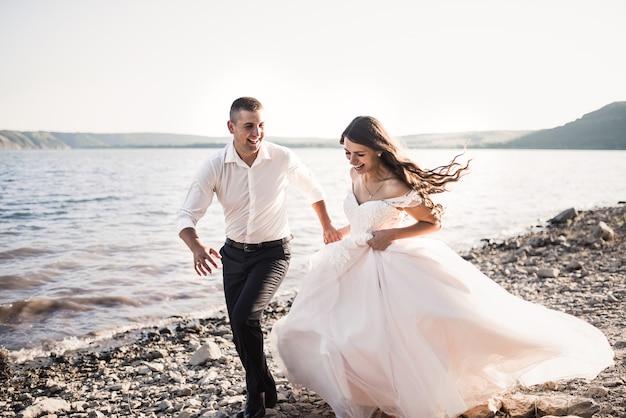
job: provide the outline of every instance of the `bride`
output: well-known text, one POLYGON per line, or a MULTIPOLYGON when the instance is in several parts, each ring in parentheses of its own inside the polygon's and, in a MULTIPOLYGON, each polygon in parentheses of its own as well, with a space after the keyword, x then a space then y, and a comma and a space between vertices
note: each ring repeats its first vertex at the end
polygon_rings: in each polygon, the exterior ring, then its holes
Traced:
POLYGON ((352 190, 345 199, 344 209, 350 225, 341 229, 344 239, 328 245, 312 257, 311 270, 305 279, 289 313, 275 324, 270 335, 270 344, 278 364, 292 383, 308 387, 325 399, 338 417, 367 418, 379 409, 385 414, 406 418, 432 418, 455 417, 515 384, 531 385, 554 380, 578 377, 591 379, 613 363, 613 352, 605 336, 597 329, 576 317, 529 302, 510 294, 441 242, 422 236, 439 230, 443 208, 431 200, 430 195, 445 191, 446 183, 458 181, 469 169, 454 160, 448 165, 426 171, 400 153, 400 149, 376 118, 362 116, 354 119, 343 133, 340 140, 351 167, 352 190))

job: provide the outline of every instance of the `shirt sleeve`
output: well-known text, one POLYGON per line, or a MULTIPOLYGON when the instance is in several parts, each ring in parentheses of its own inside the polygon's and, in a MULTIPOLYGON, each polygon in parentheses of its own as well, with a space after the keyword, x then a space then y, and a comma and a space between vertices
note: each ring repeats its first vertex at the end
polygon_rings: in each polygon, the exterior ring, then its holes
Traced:
POLYGON ((190 186, 185 199, 178 211, 176 222, 178 233, 187 227, 195 228, 198 222, 205 214, 212 202, 215 194, 215 185, 217 174, 215 168, 216 165, 214 160, 210 160, 201 166, 190 186))
POLYGON ((289 182, 297 188, 303 193, 309 204, 312 204, 321 200, 325 200, 327 197, 325 192, 321 185, 312 172, 300 159, 293 151, 287 149, 289 160, 288 178, 289 182))

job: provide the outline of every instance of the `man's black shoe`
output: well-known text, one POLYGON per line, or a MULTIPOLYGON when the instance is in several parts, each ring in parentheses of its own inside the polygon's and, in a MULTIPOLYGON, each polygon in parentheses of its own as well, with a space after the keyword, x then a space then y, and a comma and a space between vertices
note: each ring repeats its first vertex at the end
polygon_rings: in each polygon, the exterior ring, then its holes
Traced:
POLYGON ((263 395, 261 394, 251 395, 253 394, 248 394, 245 407, 243 411, 241 411, 237 414, 237 418, 260 418, 265 416, 265 411, 263 395))
POLYGON ((277 392, 275 387, 274 387, 269 390, 266 390, 265 395, 265 400, 264 404, 266 408, 273 408, 276 406, 277 402, 277 392))

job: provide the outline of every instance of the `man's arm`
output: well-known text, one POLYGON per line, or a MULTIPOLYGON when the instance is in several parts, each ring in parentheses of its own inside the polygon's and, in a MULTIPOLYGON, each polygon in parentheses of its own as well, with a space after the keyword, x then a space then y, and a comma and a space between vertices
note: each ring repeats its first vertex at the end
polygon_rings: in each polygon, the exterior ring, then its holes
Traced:
POLYGON ((203 244, 196 232, 195 228, 188 227, 181 230, 179 234, 180 237, 193 253, 194 267, 195 270, 199 276, 211 274, 212 272, 211 264, 215 268, 219 268, 213 257, 220 259, 221 257, 218 252, 214 249, 203 244))
POLYGON ((327 244, 333 242, 338 241, 342 239, 342 235, 338 229, 334 226, 330 217, 327 210, 326 205, 324 200, 320 200, 312 204, 312 206, 317 215, 318 218, 323 229, 323 235, 324 243, 327 244))

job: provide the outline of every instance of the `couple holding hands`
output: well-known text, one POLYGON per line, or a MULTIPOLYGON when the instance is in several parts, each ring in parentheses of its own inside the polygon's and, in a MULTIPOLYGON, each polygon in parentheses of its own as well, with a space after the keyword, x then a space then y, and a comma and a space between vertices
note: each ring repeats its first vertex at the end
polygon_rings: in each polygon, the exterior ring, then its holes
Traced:
POLYGON ((455 417, 517 383, 528 385, 574 377, 592 378, 613 363, 613 352, 603 332, 576 317, 526 301, 507 292, 440 241, 425 237, 441 228, 442 207, 431 200, 431 195, 445 191, 447 183, 458 181, 469 169, 454 158, 448 165, 426 170, 408 158, 378 120, 368 116, 357 116, 338 138, 349 164, 352 186, 343 203, 349 226, 335 227, 326 209, 326 195, 312 173, 289 148, 265 141, 264 106, 255 98, 243 97, 233 101, 227 126, 234 140, 202 163, 177 216, 178 234, 192 252, 196 274, 206 276, 218 268, 217 258, 221 261, 225 297, 234 343, 246 373, 247 399, 241 418, 265 417, 265 409, 277 406, 276 385, 266 361, 261 323, 263 312, 286 275, 289 266, 291 232, 288 224, 285 201, 287 184, 292 184, 304 194, 321 223, 325 246, 312 257, 311 267, 288 314, 276 322, 269 337, 274 358, 291 383, 311 388, 329 404, 338 418, 368 418, 379 409, 384 416, 431 418, 455 417), (225 214, 225 243, 218 251, 202 242, 195 227, 216 196, 225 214))

